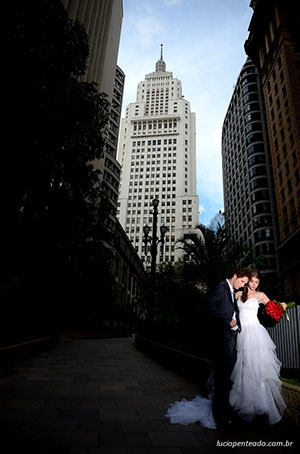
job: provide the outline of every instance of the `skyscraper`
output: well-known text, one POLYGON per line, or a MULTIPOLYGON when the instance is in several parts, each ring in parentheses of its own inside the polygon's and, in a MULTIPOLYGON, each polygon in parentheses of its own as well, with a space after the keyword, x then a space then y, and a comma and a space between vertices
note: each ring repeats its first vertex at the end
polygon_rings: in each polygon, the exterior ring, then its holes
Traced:
POLYGON ((83 79, 89 82, 96 82, 98 86, 99 91, 107 94, 110 102, 112 100, 114 85, 114 78, 118 55, 120 37, 123 15, 123 0, 61 0, 69 16, 73 20, 77 20, 84 26, 89 38, 90 54, 87 63, 87 71, 83 79))
POLYGON ((198 223, 198 198, 196 191, 195 114, 191 112, 190 104, 182 94, 181 81, 173 77, 172 72, 167 72, 161 46, 161 55, 155 66, 155 71, 146 75, 145 80, 140 82, 137 87, 136 101, 128 105, 126 112, 126 117, 122 119, 118 151, 118 159, 122 166, 119 202, 119 220, 140 256, 144 259, 143 232, 143 226, 147 224, 151 227, 152 219, 152 201, 155 197, 160 200, 158 219, 158 226, 163 223, 167 228, 164 260, 173 262, 177 261, 181 254, 180 250, 176 248, 176 240, 182 237, 185 232, 191 232, 198 223))
MULTIPOLYGON (((98 91, 106 94, 111 105, 108 129, 108 137, 103 158, 93 163, 96 168, 100 169, 104 181, 106 185, 106 193, 111 203, 111 213, 105 220, 107 226, 113 233, 109 245, 105 240, 104 244, 113 252, 112 273, 115 281, 116 301, 126 311, 140 313, 142 304, 145 281, 145 271, 140 259, 116 218, 119 184, 121 167, 116 158, 123 97, 125 74, 117 65, 117 61, 123 14, 123 0, 62 0, 70 18, 83 24, 89 39, 90 53, 87 63, 87 71, 82 79, 88 82, 96 82, 98 91)), ((126 312, 115 313, 116 320, 126 312)), ((111 316, 113 316, 115 307, 112 306, 111 316)))
POLYGON ((90 53, 87 63, 87 70, 82 79, 89 82, 96 82, 99 92, 105 93, 111 105, 110 114, 108 136, 108 140, 105 147, 103 158, 94 162, 94 166, 101 171, 102 177, 107 186, 107 194, 110 200, 112 209, 111 217, 108 221, 111 226, 115 221, 119 185, 120 171, 120 166, 116 159, 119 128, 125 76, 122 70, 117 66, 117 62, 121 29, 123 16, 123 0, 61 0, 71 20, 78 20, 84 27, 88 35, 89 41, 90 53))
POLYGON ((101 162, 100 170, 103 172, 103 178, 106 183, 107 194, 111 202, 112 208, 112 213, 113 223, 116 216, 117 208, 119 187, 121 166, 120 165, 116 158, 119 130, 120 126, 122 105, 124 84, 125 76, 122 70, 117 65, 114 80, 114 86, 110 111, 108 137, 104 152, 104 158, 101 162))
POLYGON ((250 4, 253 8, 253 14, 249 27, 249 36, 245 44, 245 51, 256 65, 261 78, 265 102, 271 154, 273 167, 277 210, 279 225, 279 240, 277 247, 281 262, 286 294, 293 298, 300 295, 300 257, 299 253, 300 235, 300 93, 300 12, 299 3, 292 0, 252 0, 250 4))
POLYGON ((277 221, 273 180, 273 174, 265 115, 264 102, 258 71, 249 57, 243 66, 239 76, 224 120, 222 131, 222 152, 225 220, 231 236, 234 240, 249 248, 256 256, 265 255, 265 267, 263 271, 269 278, 269 283, 274 288, 278 282, 278 269, 275 251, 275 242, 277 238, 277 221))

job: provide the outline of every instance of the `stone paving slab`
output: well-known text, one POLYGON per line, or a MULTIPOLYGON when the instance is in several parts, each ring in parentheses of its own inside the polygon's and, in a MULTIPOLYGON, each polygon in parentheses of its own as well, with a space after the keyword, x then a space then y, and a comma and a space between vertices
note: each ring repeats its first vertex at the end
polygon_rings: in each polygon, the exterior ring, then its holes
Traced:
POLYGON ((199 424, 184 426, 170 423, 165 417, 169 404, 183 398, 190 399, 202 393, 198 385, 168 369, 147 356, 136 348, 131 338, 114 338, 110 339, 62 339, 59 345, 47 352, 40 354, 0 375, 0 449, 2 454, 19 454, 27 451, 31 454, 203 454, 210 453, 231 454, 257 453, 268 454, 297 452, 296 434, 281 423, 271 427, 246 427, 224 431, 216 431, 205 429, 199 424), (293 447, 232 447, 233 443, 241 442, 245 443, 272 442, 284 442, 288 441, 293 447), (219 446, 225 442, 226 446, 219 446))

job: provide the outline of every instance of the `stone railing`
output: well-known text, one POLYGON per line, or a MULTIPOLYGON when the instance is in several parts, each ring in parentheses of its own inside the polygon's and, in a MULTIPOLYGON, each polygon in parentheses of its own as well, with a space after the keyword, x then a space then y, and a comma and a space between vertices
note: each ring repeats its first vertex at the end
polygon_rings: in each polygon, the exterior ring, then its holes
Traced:
POLYGON ((287 406, 287 407, 284 413, 284 418, 285 422, 289 425, 294 425, 299 428, 300 426, 300 386, 296 386, 285 382, 283 382, 281 392, 287 406))
POLYGON ((205 393, 206 384, 212 369, 212 362, 204 358, 178 350, 177 349, 147 338, 142 337, 138 335, 135 335, 135 346, 160 362, 167 367, 171 368, 181 375, 185 376, 198 383, 205 393))
POLYGON ((53 347, 58 343, 59 339, 59 335, 54 335, 41 338, 35 339, 25 342, 18 344, 11 345, 0 348, 0 370, 2 371, 10 368, 21 362, 22 362, 35 355, 42 352, 47 350, 53 347))

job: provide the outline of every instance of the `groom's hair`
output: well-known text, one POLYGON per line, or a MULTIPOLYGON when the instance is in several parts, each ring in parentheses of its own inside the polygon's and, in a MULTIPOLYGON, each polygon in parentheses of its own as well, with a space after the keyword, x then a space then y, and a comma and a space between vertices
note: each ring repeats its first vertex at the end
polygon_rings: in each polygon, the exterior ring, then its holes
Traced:
POLYGON ((243 267, 238 266, 233 268, 231 273, 229 277, 231 277, 235 274, 236 274, 238 278, 245 277, 243 276, 249 277, 249 269, 244 267, 243 267))

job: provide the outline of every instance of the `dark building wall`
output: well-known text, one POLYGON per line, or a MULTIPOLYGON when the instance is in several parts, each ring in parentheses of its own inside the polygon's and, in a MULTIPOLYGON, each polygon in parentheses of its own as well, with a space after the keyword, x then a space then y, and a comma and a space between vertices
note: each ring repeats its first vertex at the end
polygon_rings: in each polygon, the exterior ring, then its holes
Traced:
POLYGON ((277 237, 276 211, 274 201, 274 192, 267 131, 266 124, 264 103, 260 81, 257 69, 250 59, 247 59, 240 73, 224 120, 222 132, 222 154, 225 216, 226 224, 233 239, 250 248, 257 257, 263 254, 265 258, 265 268, 263 272, 275 285, 278 280, 279 269, 275 251, 275 244, 277 237))
POLYGON ((258 0, 252 4, 254 9, 249 28, 249 36, 245 44, 246 53, 255 62, 261 78, 265 101, 275 188, 279 230, 279 240, 277 246, 283 273, 285 291, 288 296, 300 296, 300 139, 300 7, 298 2, 287 0, 258 0))

